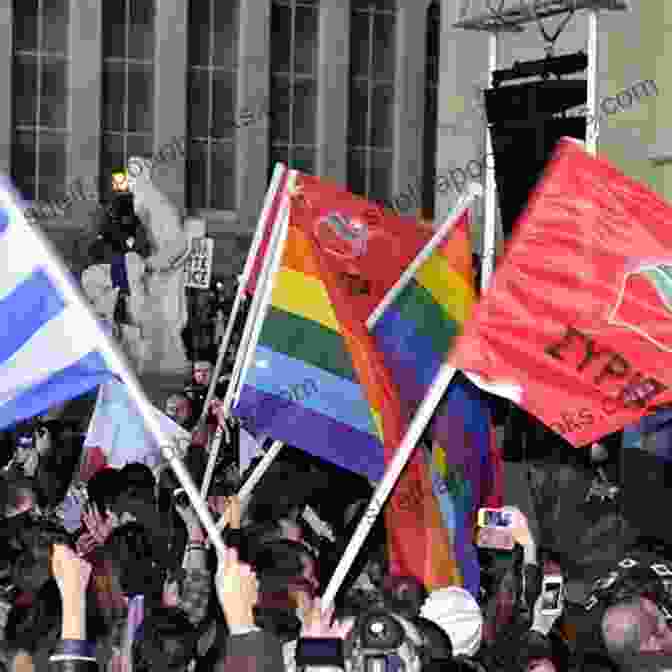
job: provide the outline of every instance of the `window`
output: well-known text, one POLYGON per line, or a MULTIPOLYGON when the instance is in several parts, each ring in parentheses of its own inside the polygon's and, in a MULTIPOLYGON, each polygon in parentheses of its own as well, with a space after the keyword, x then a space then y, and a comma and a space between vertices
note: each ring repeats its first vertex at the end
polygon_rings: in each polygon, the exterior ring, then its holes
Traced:
POLYGON ((352 0, 351 27, 349 122, 348 149, 348 184, 351 191, 374 200, 385 200, 392 197, 393 133, 393 114, 395 87, 395 58, 396 2, 392 0, 352 0))
POLYGON ((189 4, 188 40, 189 44, 188 91, 187 195, 187 206, 190 210, 209 209, 232 211, 236 209, 236 138, 239 5, 237 0, 191 0, 189 4))
POLYGON ((155 16, 154 0, 103 0, 102 132, 100 176, 100 193, 105 197, 111 193, 111 175, 115 170, 124 169, 130 156, 152 157, 153 151, 155 16))
POLYGON ((69 0, 16 0, 13 4, 13 47, 12 80, 13 91, 11 165, 12 178, 26 201, 51 201, 65 196, 67 178, 67 166, 66 162, 68 138, 67 89, 69 8, 69 0))
POLYGON ((435 215, 436 189, 437 126, 438 120, 438 89, 440 65, 440 35, 441 27, 440 4, 438 0, 433 0, 428 9, 426 37, 425 107, 423 149, 422 215, 424 219, 433 220, 435 215))
POLYGON ((270 125, 270 146, 269 179, 276 162, 280 161, 292 168, 311 174, 315 173, 317 96, 318 25, 319 0, 273 0, 271 11, 272 42, 271 46, 270 125))

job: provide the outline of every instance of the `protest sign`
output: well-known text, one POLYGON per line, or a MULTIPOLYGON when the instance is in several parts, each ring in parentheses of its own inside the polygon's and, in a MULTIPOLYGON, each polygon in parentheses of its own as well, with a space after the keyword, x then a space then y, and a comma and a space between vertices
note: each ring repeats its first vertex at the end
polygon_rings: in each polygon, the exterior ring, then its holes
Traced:
POLYGON ((185 267, 186 278, 185 283, 186 287, 201 289, 209 289, 211 281, 214 250, 214 239, 207 237, 196 237, 191 239, 191 252, 187 260, 185 267))

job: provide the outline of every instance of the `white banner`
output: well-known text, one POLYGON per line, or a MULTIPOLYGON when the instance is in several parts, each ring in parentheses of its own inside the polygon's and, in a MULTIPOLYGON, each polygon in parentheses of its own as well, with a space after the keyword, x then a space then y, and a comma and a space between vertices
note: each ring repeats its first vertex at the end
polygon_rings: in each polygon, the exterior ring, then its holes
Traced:
POLYGON ((196 237, 191 239, 191 252, 187 260, 185 267, 185 286, 200 289, 209 289, 211 280, 214 250, 214 239, 207 237, 196 237))

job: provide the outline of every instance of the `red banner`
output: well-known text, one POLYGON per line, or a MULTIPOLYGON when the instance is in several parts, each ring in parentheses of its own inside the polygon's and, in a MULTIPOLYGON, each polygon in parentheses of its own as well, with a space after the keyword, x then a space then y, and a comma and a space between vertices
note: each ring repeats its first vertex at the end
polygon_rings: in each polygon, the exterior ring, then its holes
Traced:
POLYGON ((651 190, 622 174, 604 159, 592 157, 577 142, 564 138, 517 224, 517 228, 484 299, 479 303, 450 360, 455 366, 478 377, 480 386, 513 400, 578 448, 632 423, 655 407, 672 399, 672 208, 651 190))

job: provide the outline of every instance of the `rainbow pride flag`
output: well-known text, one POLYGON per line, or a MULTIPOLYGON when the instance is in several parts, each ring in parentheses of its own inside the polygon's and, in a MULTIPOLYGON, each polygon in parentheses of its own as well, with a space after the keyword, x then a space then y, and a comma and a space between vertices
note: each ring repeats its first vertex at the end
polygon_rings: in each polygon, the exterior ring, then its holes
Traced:
MULTIPOLYGON (((453 229, 420 267, 371 329, 400 390, 404 412, 411 418, 426 394, 467 319, 476 300, 472 271, 468 213, 464 213, 453 229)), ((427 456, 435 495, 438 499, 444 525, 448 528, 464 587, 477 597, 479 588, 479 566, 471 537, 477 508, 486 500, 493 502, 492 493, 501 490, 501 471, 497 468, 496 451, 489 407, 482 393, 458 372, 434 416, 430 429, 433 445, 432 454, 427 456)))
POLYGON ((265 318, 251 368, 245 380, 234 414, 247 419, 253 431, 296 446, 347 469, 363 474, 372 480, 379 480, 384 472, 384 453, 380 408, 371 405, 347 347, 344 331, 337 318, 312 241, 297 226, 290 226, 287 242, 271 296, 271 306, 265 318))
POLYGON ((469 235, 469 212, 465 212, 452 231, 418 270, 394 301, 384 312, 373 328, 372 333, 403 394, 404 401, 409 413, 413 414, 427 392, 463 324, 469 316, 476 299, 472 275, 472 256, 469 235))
MULTIPOLYGON (((365 324, 366 317, 433 234, 411 221, 387 215, 372 204, 316 178, 299 174, 297 184, 302 197, 292 201, 288 234, 279 269, 273 281, 269 310, 265 315, 251 365, 242 382, 239 399, 233 411, 255 432, 266 434, 377 481, 383 477, 385 469, 400 444, 407 426, 397 385, 365 324)), ((393 573, 418 577, 430 590, 459 582, 459 574, 425 462, 417 455, 409 461, 385 508, 393 573)))

